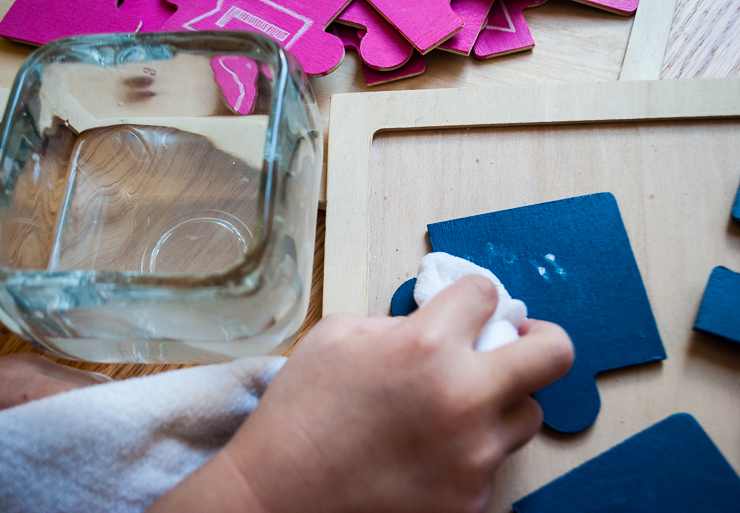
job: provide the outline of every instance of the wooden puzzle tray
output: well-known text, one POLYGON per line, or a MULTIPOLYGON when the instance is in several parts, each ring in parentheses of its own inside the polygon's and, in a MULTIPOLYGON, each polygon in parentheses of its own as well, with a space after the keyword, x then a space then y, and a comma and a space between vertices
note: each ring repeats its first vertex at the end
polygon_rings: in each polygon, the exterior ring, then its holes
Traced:
POLYGON ((426 224, 597 192, 611 192, 616 198, 668 357, 666 361, 609 372, 596 379, 603 406, 591 429, 574 436, 542 434, 507 461, 497 474, 494 511, 507 511, 512 502, 631 435, 674 412, 685 411, 695 416, 735 468, 739 468, 740 406, 737 396, 740 351, 735 347, 691 330, 711 268, 722 265, 740 272, 740 226, 730 215, 740 179, 740 78, 727 78, 499 87, 483 89, 393 92, 370 95, 340 95, 333 97, 329 146, 324 297, 324 313, 387 314, 392 294, 401 283, 415 276, 420 257, 430 251, 426 224))

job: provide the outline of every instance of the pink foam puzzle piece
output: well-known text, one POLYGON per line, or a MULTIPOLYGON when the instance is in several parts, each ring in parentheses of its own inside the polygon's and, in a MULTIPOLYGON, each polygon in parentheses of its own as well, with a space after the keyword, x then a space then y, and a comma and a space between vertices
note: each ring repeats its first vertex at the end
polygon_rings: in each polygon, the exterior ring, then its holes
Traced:
POLYGON ((259 74, 259 67, 255 61, 244 56, 230 55, 224 55, 213 58, 209 63, 214 72, 215 78, 229 107, 236 113, 244 115, 251 114, 256 103, 257 93, 256 81, 259 74))
MULTIPOLYGON (((413 51, 412 55, 408 62, 399 68, 388 71, 380 71, 369 67, 363 62, 361 66, 367 86, 373 86, 420 75, 425 71, 426 65, 423 56, 417 51, 413 51)), ((346 48, 359 52, 363 31, 352 27, 341 25, 336 23, 332 25, 331 29, 343 42, 346 48)))
POLYGON ((535 44, 525 20, 522 11, 527 8, 543 5, 547 0, 496 0, 491 11, 486 25, 476 41, 473 51, 476 58, 483 59, 500 56, 533 48, 535 44))
POLYGON ((126 13, 119 12, 116 5, 116 0, 16 0, 0 23, 0 36, 29 43, 41 45, 60 38, 89 34, 106 33, 121 33, 137 31, 141 23, 139 19, 126 13))
POLYGON ((463 19, 450 8, 450 0, 368 0, 393 26, 424 55, 461 30, 464 25, 463 19))
POLYGON ((176 12, 165 24, 163 30, 173 31, 178 30, 242 30, 259 32, 268 36, 279 43, 297 58, 307 73, 312 76, 322 76, 328 74, 341 64, 344 54, 344 47, 340 39, 324 30, 351 0, 167 0, 179 6, 176 12))
POLYGON ((402 36, 372 7, 364 0, 355 0, 337 17, 336 22, 359 28, 365 31, 366 35, 361 39, 359 53, 363 61, 372 68, 383 71, 395 69, 406 63, 411 57, 414 47, 402 36))
POLYGON ((631 15, 638 9, 639 0, 574 0, 578 2, 622 15, 631 15))
POLYGON ((452 0, 451 6, 454 11, 463 18, 465 25, 462 30, 446 41, 439 45, 439 49, 445 50, 463 55, 469 55, 481 31, 485 25, 492 7, 494 0, 452 0))
POLYGON ((143 22, 138 32, 154 32, 159 31, 170 17, 175 13, 176 9, 174 6, 165 0, 124 0, 118 9, 120 13, 124 13, 135 17, 143 22))

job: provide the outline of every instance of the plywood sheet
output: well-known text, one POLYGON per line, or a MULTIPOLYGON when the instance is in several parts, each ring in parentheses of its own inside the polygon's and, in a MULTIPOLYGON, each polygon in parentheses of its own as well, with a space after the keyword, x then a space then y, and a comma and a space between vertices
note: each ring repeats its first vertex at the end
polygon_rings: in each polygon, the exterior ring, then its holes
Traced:
POLYGON ((512 502, 672 413, 686 411, 695 416, 735 469, 740 472, 740 400, 738 394, 740 354, 735 347, 691 330, 710 271, 719 264, 740 271, 740 228, 729 217, 740 178, 740 83, 737 78, 682 81, 622 82, 489 90, 486 103, 469 92, 418 92, 378 97, 369 106, 358 96, 335 98, 337 109, 353 104, 355 133, 350 152, 330 139, 324 311, 387 314, 392 292, 415 273, 420 257, 430 250, 426 223, 608 190, 616 197, 668 356, 666 361, 602 374, 596 379, 603 405, 594 426, 573 437, 545 431, 507 460, 495 476, 493 512, 509 511, 512 502), (403 104, 418 106, 405 112, 403 104))

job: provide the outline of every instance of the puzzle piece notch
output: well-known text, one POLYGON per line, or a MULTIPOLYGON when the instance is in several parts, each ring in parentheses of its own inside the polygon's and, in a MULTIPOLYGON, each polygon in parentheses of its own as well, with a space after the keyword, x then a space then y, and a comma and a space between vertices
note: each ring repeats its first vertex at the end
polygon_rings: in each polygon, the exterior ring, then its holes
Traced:
POLYGON ((439 49, 467 56, 469 55, 480 33, 484 28, 495 0, 452 0, 451 5, 452 10, 463 18, 465 24, 462 30, 449 39, 438 46, 439 49))
POLYGON ((524 9, 536 7, 544 4, 548 0, 496 0, 490 12, 488 19, 475 44, 473 50, 475 57, 479 59, 486 59, 506 55, 531 49, 535 46, 535 42, 527 25, 523 13, 524 9))
MULTIPOLYGON (((394 70, 386 71, 379 71, 371 68, 361 61, 361 66, 367 86, 374 86, 419 75, 425 71, 426 65, 423 56, 414 50, 411 59, 401 67, 394 70)), ((340 38, 345 45, 345 47, 359 52, 362 31, 355 28, 335 23, 331 28, 332 32, 340 38)))
POLYGON ((616 201, 610 193, 600 193, 427 225, 433 251, 445 252, 468 260, 491 271, 499 277, 511 294, 527 304, 530 317, 555 322, 567 331, 574 343, 576 356, 573 367, 567 376, 534 395, 543 408, 545 424, 561 432, 578 432, 590 426, 597 416, 600 404, 594 378, 599 372, 667 358, 616 201))
POLYGON ((577 2, 604 10, 617 14, 627 16, 632 14, 638 9, 639 0, 573 0, 577 2))
POLYGON ((278 5, 272 2, 256 2, 248 0, 233 0, 227 4, 220 0, 167 0, 178 7, 177 11, 165 24, 162 29, 166 31, 189 30, 195 31, 206 30, 242 30, 258 32, 273 39, 295 56, 309 76, 322 76, 328 74, 340 65, 344 56, 344 45, 340 39, 324 30, 345 7, 350 0, 326 0, 316 1, 309 4, 300 0, 283 0, 282 5, 278 5))
POLYGON ((464 25, 463 19, 450 8, 450 0, 427 0, 423 2, 416 0, 368 0, 371 5, 394 27, 423 55, 427 53, 460 31, 464 25))
POLYGON ((669 511, 673 513, 694 513, 700 511, 736 511, 740 502, 740 478, 695 419, 690 414, 680 413, 666 418, 562 476, 513 504, 515 513, 592 513, 597 511, 607 513, 669 511))
POLYGON ((123 33, 136 32, 142 23, 140 19, 117 9, 115 0, 56 0, 52 2, 45 0, 16 0, 0 23, 0 36, 37 45, 42 45, 59 38, 99 33, 123 33))
POLYGON ((408 62, 412 55, 414 47, 402 36, 365 0, 355 0, 337 17, 336 22, 365 30, 366 35, 361 38, 359 53, 361 58, 369 67, 381 71, 387 71, 396 69, 408 62))
POLYGON ((733 342, 740 344, 740 275, 722 266, 714 267, 710 275, 693 328, 696 331, 720 337, 733 342))

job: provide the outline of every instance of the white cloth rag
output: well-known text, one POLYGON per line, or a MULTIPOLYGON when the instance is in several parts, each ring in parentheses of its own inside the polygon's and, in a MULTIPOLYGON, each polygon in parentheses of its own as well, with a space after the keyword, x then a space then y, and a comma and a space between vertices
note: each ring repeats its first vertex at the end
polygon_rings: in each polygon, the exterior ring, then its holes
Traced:
POLYGON ((285 357, 259 357, 162 373, 157 375, 86 387, 0 411, 0 511, 7 513, 21 512, 38 513, 95 511, 116 512, 142 512, 157 498, 196 469, 221 448, 255 407, 264 389, 285 362, 285 357))
MULTIPOLYGON (((231 436, 255 407, 266 386, 285 363, 284 357, 243 358, 229 363, 191 368, 140 378, 86 387, 0 411, 0 513, 31 512, 48 513, 78 511, 140 512, 210 458, 231 436)), ((513 300, 501 283, 491 272, 467 261, 444 253, 432 253, 422 259, 413 296, 421 307, 454 281, 468 274, 480 274, 490 279, 498 290, 499 302, 495 312, 484 328, 476 345, 479 351, 491 350, 518 339, 517 329, 526 316, 526 307, 521 301, 513 300)))
POLYGON ((490 271, 464 259, 440 252, 426 254, 420 262, 419 271, 414 290, 414 298, 417 304, 422 307, 443 290, 462 277, 471 274, 481 275, 489 279, 495 286, 498 293, 498 304, 492 316, 484 327, 475 345, 476 351, 489 351, 513 342, 519 338, 518 328, 527 317, 527 307, 522 301, 512 298, 498 278, 490 271))

